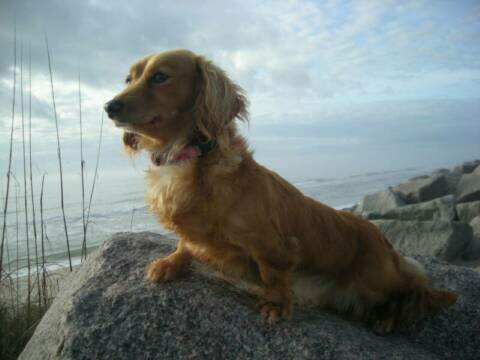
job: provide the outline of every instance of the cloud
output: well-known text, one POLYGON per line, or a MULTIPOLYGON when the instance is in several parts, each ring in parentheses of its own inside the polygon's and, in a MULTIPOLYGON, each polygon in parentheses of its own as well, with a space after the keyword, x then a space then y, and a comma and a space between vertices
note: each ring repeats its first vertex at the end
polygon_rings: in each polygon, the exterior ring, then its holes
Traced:
MULTIPOLYGON (((480 88, 480 6, 474 2, 451 3, 441 2, 433 6, 428 1, 310 1, 306 0, 266 1, 242 0, 225 2, 217 0, 172 2, 147 0, 133 3, 129 1, 19 1, 7 0, 0 3, 0 45, 3 50, 0 57, 0 148, 5 148, 10 118, 13 46, 13 19, 16 18, 18 39, 26 51, 30 43, 32 54, 32 99, 34 131, 44 143, 55 138, 44 34, 48 35, 52 54, 54 82, 62 137, 65 142, 76 142, 78 137, 78 72, 82 79, 83 115, 86 137, 93 141, 98 133, 102 105, 123 87, 123 78, 130 64, 142 55, 173 48, 189 48, 212 59, 227 71, 234 80, 247 90, 251 101, 252 129, 277 127, 280 132, 274 136, 286 139, 294 147, 305 148, 303 140, 315 126, 323 132, 312 132, 318 138, 307 143, 319 147, 369 144, 382 135, 382 126, 395 130, 396 137, 389 133, 382 137, 394 142, 429 137, 428 126, 432 128, 432 135, 445 140, 448 136, 454 119, 463 125, 458 135, 470 140, 467 129, 476 129, 469 121, 471 114, 478 115, 480 111, 469 103, 477 99, 480 88), (302 132, 289 140, 289 132, 301 123, 302 132), (452 116, 447 127, 440 127, 437 119, 447 122, 446 115, 452 116), (449 109, 444 115, 438 109, 449 109), (358 127, 361 134, 351 132, 358 127), (325 127, 329 133, 322 137, 325 127)), ((119 132, 108 124, 105 135, 114 144, 119 132)))

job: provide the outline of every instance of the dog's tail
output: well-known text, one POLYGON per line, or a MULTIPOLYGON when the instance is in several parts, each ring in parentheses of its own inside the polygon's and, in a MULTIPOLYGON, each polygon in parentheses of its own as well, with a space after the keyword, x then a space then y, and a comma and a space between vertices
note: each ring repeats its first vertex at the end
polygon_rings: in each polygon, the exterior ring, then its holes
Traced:
MULTIPOLYGON (((448 289, 438 288, 429 288, 427 285, 427 281, 425 281, 424 285, 419 288, 417 292, 423 292, 423 301, 419 300, 418 305, 420 311, 420 315, 428 316, 434 314, 443 308, 453 305, 456 301, 457 295, 448 289)), ((408 274, 408 275, 426 278, 426 273, 424 267, 419 262, 412 258, 398 255, 400 259, 402 270, 408 274)))
POLYGON ((427 315, 434 314, 440 310, 455 304, 457 299, 457 295, 448 289, 442 288, 431 288, 426 290, 427 294, 426 298, 427 302, 427 315))
POLYGON ((415 260, 398 255, 400 264, 400 271, 402 271, 408 282, 418 284, 397 293, 392 293, 389 298, 385 303, 375 306, 370 314, 373 330, 377 333, 381 335, 387 334, 396 328, 414 325, 416 323, 421 320, 429 317, 454 304, 457 299, 457 295, 448 289, 440 288, 431 288, 426 285, 426 277, 422 266, 415 260))
POLYGON ((451 306, 456 302, 457 295, 447 289, 439 288, 425 288, 416 291, 401 295, 393 296, 385 303, 374 308, 370 315, 370 319, 373 330, 380 335, 388 334, 397 328, 412 326, 421 320, 429 317, 437 313, 444 308, 451 306))

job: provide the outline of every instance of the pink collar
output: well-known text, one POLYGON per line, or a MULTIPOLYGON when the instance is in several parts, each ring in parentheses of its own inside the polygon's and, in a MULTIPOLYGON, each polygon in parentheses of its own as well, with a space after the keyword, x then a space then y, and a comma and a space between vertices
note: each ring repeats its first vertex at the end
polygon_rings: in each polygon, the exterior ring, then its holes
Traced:
POLYGON ((180 162, 190 160, 201 156, 201 150, 196 146, 188 146, 184 148, 171 159, 167 161, 165 154, 159 153, 161 154, 151 153, 151 159, 152 163, 157 166, 168 165, 176 164, 180 162))

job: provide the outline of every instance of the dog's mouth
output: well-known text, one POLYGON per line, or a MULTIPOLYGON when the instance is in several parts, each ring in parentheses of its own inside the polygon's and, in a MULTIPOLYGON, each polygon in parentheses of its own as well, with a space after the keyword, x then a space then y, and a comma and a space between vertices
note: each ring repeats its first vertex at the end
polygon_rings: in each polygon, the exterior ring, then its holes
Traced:
POLYGON ((155 116, 149 120, 148 121, 132 122, 121 121, 120 119, 114 118, 113 121, 116 127, 121 128, 133 128, 138 125, 143 126, 148 126, 150 127, 155 125, 160 119, 159 115, 155 116))
POLYGON ((113 121, 116 127, 120 128, 124 128, 129 127, 130 123, 128 123, 122 122, 116 119, 113 119, 113 121))

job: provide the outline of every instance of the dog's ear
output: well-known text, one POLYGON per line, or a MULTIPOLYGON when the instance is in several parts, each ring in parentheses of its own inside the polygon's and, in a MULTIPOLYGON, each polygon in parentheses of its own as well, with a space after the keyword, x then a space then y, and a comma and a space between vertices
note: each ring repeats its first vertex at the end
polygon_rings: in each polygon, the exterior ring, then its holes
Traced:
POLYGON ((196 58, 197 66, 198 95, 195 104, 195 119, 198 130, 206 137, 210 140, 216 138, 225 129, 225 125, 237 118, 243 121, 248 121, 247 100, 241 88, 228 78, 225 72, 211 62, 200 56, 196 58))
POLYGON ((123 135, 123 141, 125 152, 129 155, 134 155, 140 151, 140 135, 131 132, 125 131, 123 135))

